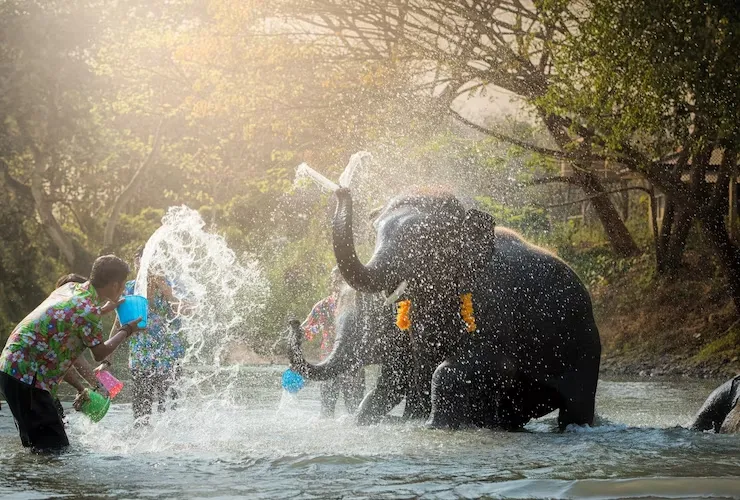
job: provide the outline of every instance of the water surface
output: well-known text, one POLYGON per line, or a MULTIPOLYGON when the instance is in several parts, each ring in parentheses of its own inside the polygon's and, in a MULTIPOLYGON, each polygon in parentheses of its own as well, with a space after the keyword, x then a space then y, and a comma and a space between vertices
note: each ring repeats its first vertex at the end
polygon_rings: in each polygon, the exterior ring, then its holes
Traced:
POLYGON ((598 426, 557 433, 554 413, 528 425, 525 432, 511 433, 470 429, 452 432, 427 430, 419 423, 390 422, 368 427, 356 427, 343 412, 340 403, 336 420, 318 420, 318 386, 309 386, 293 398, 285 396, 278 385, 282 367, 240 367, 236 397, 203 397, 155 418, 150 428, 133 429, 130 405, 123 393, 100 424, 93 424, 79 413, 69 417, 70 452, 59 456, 36 456, 22 449, 7 407, 0 411, 0 497, 35 499, 55 497, 138 498, 237 498, 246 496, 268 498, 656 498, 707 497, 740 498, 740 437, 691 432, 681 428, 720 381, 680 380, 601 380, 597 398, 598 426))

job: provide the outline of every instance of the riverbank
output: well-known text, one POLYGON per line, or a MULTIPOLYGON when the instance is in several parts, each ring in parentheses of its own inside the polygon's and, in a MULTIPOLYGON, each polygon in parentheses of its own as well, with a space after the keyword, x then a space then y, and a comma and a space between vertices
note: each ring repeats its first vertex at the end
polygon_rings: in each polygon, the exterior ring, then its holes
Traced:
POLYGON ((652 263, 646 258, 633 259, 620 271, 591 287, 595 313, 602 340, 602 359, 601 370, 604 375, 679 376, 725 379, 740 373, 740 322, 727 292, 724 278, 704 255, 687 252, 684 266, 675 280, 652 277, 652 263))

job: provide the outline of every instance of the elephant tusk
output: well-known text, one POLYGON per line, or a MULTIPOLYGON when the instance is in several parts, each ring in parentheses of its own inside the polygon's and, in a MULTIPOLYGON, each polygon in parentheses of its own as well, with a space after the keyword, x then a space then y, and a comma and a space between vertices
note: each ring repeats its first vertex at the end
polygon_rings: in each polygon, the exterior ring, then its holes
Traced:
POLYGON ((396 289, 385 299, 384 306, 387 306, 396 302, 401 295, 403 294, 406 289, 408 284, 407 281, 402 281, 396 289))

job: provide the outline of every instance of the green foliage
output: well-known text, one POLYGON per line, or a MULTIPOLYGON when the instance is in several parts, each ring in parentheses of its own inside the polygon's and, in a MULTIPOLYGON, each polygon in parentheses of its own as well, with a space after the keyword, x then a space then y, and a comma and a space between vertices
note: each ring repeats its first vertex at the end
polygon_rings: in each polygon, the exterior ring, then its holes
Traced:
POLYGON ((528 235, 539 234, 549 231, 550 227, 550 221, 546 212, 542 209, 529 206, 517 207, 507 206, 496 202, 490 197, 479 196, 475 199, 480 205, 481 209, 493 215, 496 224, 510 228, 528 235))
POLYGON ((329 294, 329 273, 335 261, 330 246, 326 240, 318 240, 313 236, 307 236, 295 241, 284 243, 282 247, 274 248, 272 257, 264 254, 271 295, 264 315, 265 319, 261 337, 263 349, 272 343, 267 340, 274 340, 286 330, 288 320, 293 319, 303 320, 314 304, 329 294))
MULTIPOLYGON (((737 63, 737 54, 740 49, 740 18, 736 5, 731 2, 708 2, 699 0, 655 2, 648 0, 590 0, 586 5, 583 18, 577 28, 556 47, 555 59, 559 67, 547 94, 539 103, 549 111, 565 115, 577 115, 582 122, 602 134, 609 149, 620 153, 627 143, 655 158, 674 151, 693 136, 692 147, 701 148, 712 142, 738 145, 740 140, 740 110, 736 104, 740 86, 740 67, 737 63)), ((556 2, 547 12, 558 13, 563 7, 556 2)))
POLYGON ((0 345, 4 345, 5 340, 14 326, 44 299, 50 292, 58 276, 63 273, 54 258, 54 250, 50 247, 36 225, 24 223, 29 207, 6 191, 0 182, 0 194, 4 201, 0 205, 0 232, 3 242, 0 246, 0 324, 0 345))

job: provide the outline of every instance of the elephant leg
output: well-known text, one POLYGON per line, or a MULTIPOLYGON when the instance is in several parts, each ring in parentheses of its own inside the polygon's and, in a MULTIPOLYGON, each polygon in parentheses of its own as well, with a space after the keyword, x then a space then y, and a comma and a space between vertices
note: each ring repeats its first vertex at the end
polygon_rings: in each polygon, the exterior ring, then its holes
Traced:
POLYGON ((437 367, 432 377, 431 398, 431 413, 426 425, 432 428, 458 428, 468 414, 468 398, 471 382, 465 371, 458 366, 446 361, 437 367))
POLYGON ((322 418, 330 418, 334 416, 336 403, 337 403, 341 382, 341 375, 322 382, 320 389, 321 405, 321 412, 320 414, 322 418))
POLYGON ((381 369, 381 373, 375 388, 368 393, 362 401, 358 410, 356 419, 359 425, 367 425, 376 423, 396 406, 399 404, 405 395, 409 385, 408 373, 400 369, 395 369, 384 364, 381 369))
POLYGON ((578 368, 565 374, 558 379, 556 386, 561 399, 558 420, 559 429, 564 430, 569 424, 584 425, 593 425, 595 410, 595 398, 597 386, 600 359, 596 355, 583 358, 578 368))
POLYGON ((412 381, 407 397, 406 406, 404 412, 404 419, 421 419, 425 420, 429 418, 432 406, 431 400, 432 396, 432 381, 434 373, 436 369, 442 361, 442 359, 436 359, 436 356, 431 356, 417 361, 413 367, 411 377, 412 381))
POLYGON ((487 412, 479 412, 485 417, 476 423, 482 427, 505 429, 511 431, 520 429, 532 419, 545 415, 558 408, 559 400, 558 393, 552 387, 544 386, 535 382, 518 380, 510 387, 497 395, 493 401, 493 406, 488 408, 487 412))
POLYGON ((576 372, 562 377, 559 384, 562 388, 560 389, 561 405, 559 410, 558 423, 559 429, 564 430, 569 424, 584 425, 593 425, 595 409, 596 375, 586 375, 576 372), (593 381, 584 382, 583 378, 593 378, 593 381))
POLYGON ((346 410, 353 415, 362 401, 365 390, 365 373, 364 368, 362 368, 354 373, 347 374, 343 380, 342 389, 346 410))

